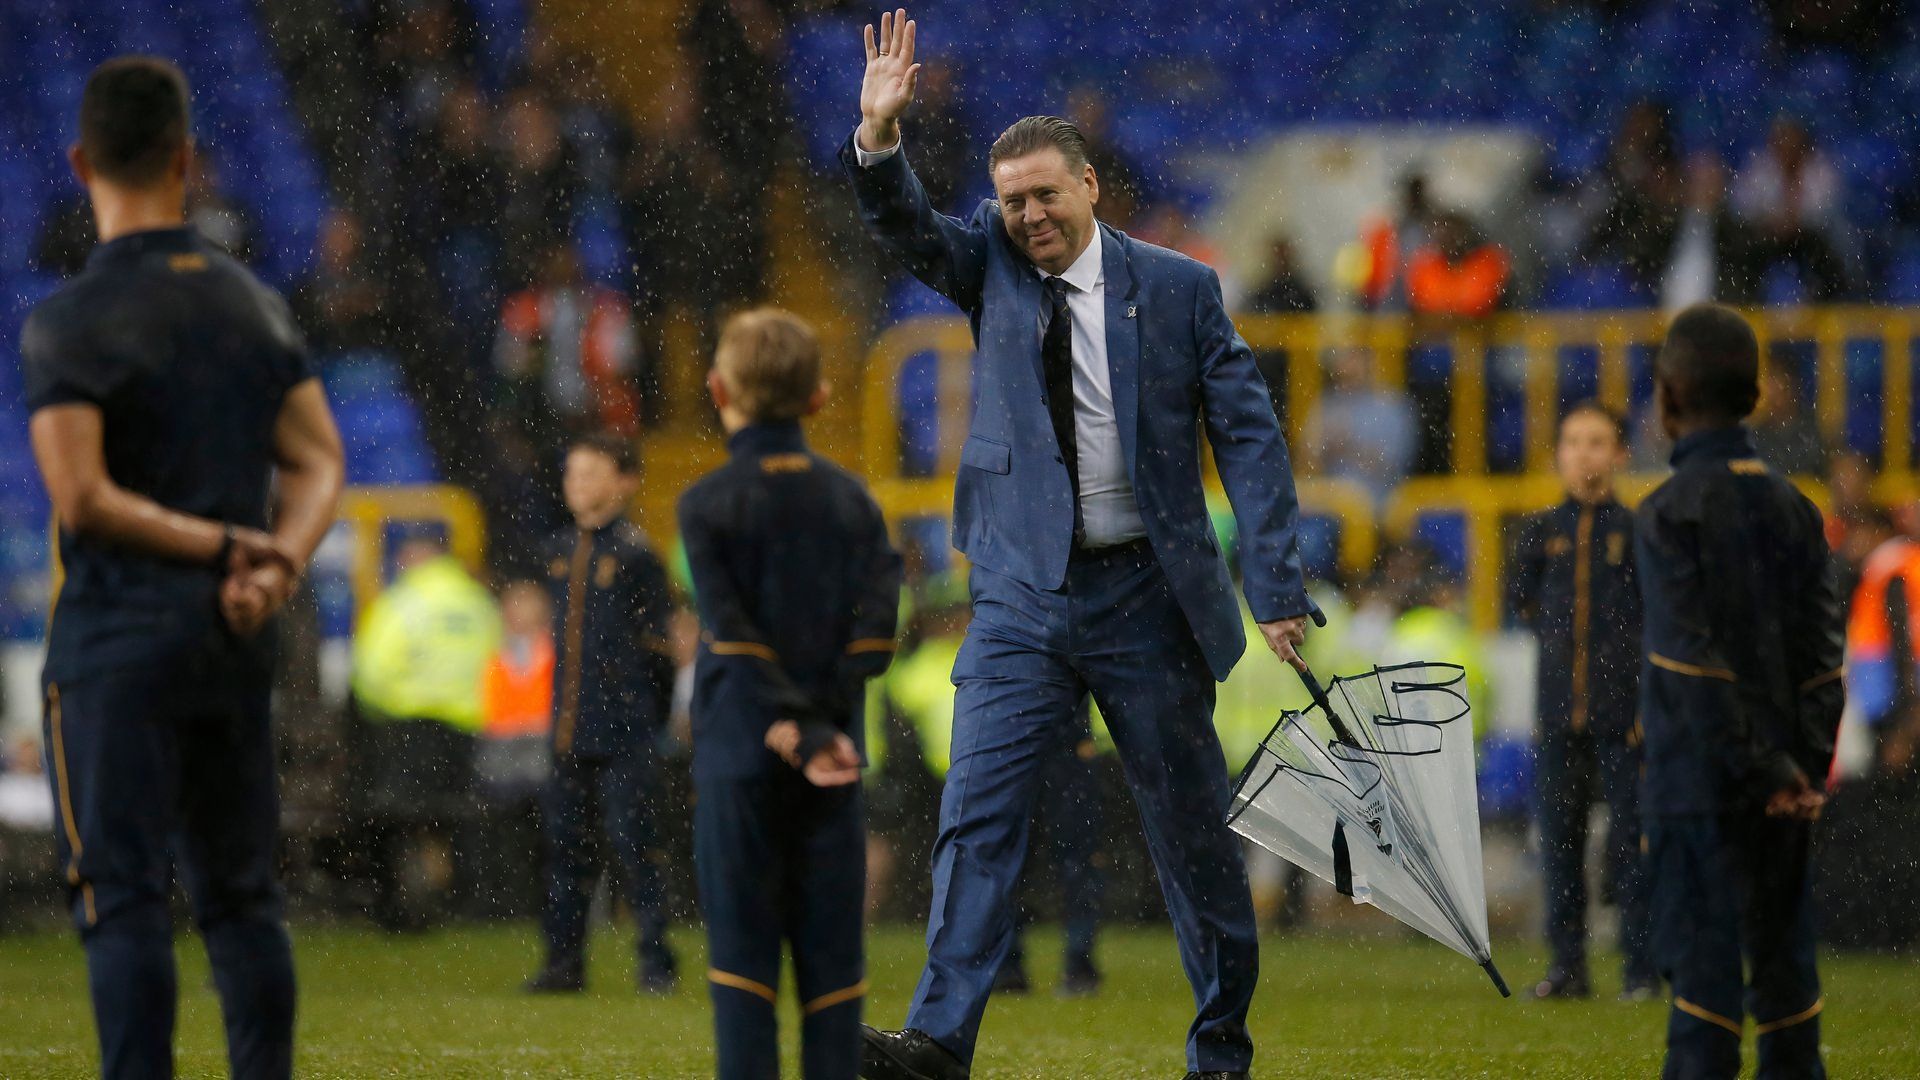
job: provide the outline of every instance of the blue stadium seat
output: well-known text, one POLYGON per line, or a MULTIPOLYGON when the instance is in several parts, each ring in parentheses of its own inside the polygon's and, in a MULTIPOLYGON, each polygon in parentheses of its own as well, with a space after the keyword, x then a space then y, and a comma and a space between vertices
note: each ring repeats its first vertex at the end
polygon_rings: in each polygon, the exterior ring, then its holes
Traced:
POLYGON ((1643 306, 1652 299, 1638 285, 1626 267, 1617 263, 1601 262, 1570 266, 1550 271, 1541 295, 1541 305, 1548 309, 1599 310, 1643 306))
POLYGON ((1535 755, 1530 737, 1525 734, 1495 731, 1487 734, 1478 748, 1477 781, 1480 809, 1483 820, 1524 820, 1532 798, 1535 755))

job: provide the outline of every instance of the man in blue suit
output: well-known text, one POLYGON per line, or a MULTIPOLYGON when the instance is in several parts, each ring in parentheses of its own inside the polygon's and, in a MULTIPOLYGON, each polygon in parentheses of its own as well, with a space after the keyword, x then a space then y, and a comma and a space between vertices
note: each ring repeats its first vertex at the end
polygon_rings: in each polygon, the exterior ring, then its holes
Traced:
POLYGON ((1100 186, 1077 128, 1058 117, 1026 117, 994 144, 988 162, 997 197, 963 221, 936 212, 901 150, 898 120, 914 98, 914 25, 901 9, 867 30, 861 125, 841 152, 866 224, 885 249, 969 316, 977 345, 973 382, 977 406, 956 481, 953 535, 972 563, 973 620, 955 665, 955 721, 934 857, 927 963, 902 1032, 867 1030, 863 1075, 876 1080, 967 1077, 985 1005, 1013 929, 1012 893, 1027 846, 1029 816, 1044 763, 1072 732, 1077 705, 1090 692, 1104 713, 1137 803, 1199 1010, 1187 1036, 1189 1078, 1244 1077, 1253 1053, 1245 1019, 1258 972, 1255 923, 1239 844, 1223 823, 1230 787, 1211 720, 1215 680, 1224 679, 1246 647, 1236 600, 1204 504, 1196 426, 1202 423, 1240 525, 1246 593, 1269 647, 1295 665, 1308 618, 1323 621, 1305 590, 1296 547, 1297 506, 1287 451, 1265 384, 1224 310, 1217 275, 1201 264, 1101 225, 1093 217, 1100 186))

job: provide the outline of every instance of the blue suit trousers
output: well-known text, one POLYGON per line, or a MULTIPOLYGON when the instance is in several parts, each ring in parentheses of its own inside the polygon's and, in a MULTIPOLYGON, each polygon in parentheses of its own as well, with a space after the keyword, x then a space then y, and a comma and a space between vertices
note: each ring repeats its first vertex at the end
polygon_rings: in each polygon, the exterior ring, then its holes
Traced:
POLYGON ((933 861, 933 896, 927 936, 928 960, 906 1020, 970 1063, 995 974, 1008 950, 1014 927, 1014 891, 1028 844, 1031 813, 1045 765, 1077 732, 1076 707, 1089 692, 1104 715, 1138 808, 1198 1010, 1186 1039, 1190 1070, 1246 1070, 1253 1053, 1245 1022, 1258 967, 1255 922, 1240 845, 1223 821, 1230 793, 1225 764, 1211 721, 1215 687, 1209 667, 1152 551, 1144 541, 1074 556, 1060 590, 1043 590, 976 566, 971 577, 974 617, 952 674, 957 690, 951 752, 933 861))

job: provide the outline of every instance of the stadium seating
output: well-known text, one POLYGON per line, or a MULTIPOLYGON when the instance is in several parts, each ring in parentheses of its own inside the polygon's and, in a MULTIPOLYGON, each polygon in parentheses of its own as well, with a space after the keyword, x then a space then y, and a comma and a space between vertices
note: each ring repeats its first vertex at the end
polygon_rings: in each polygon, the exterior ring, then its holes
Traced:
MULTIPOLYGON (((163 55, 178 62, 194 85, 197 138, 210 150, 223 187, 241 206, 272 210, 255 214, 264 239, 254 267, 269 283, 290 288, 310 261, 314 232, 326 201, 325 186, 254 7, 245 0, 200 0, 187 6, 162 0, 45 0, 0 6, 0 141, 9 151, 0 155, 0 638, 37 637, 44 617, 48 534, 46 503, 25 440, 27 420, 19 377, 18 339, 27 310, 57 284, 32 266, 34 249, 48 211, 77 192, 64 160, 64 149, 74 136, 73 118, 86 75, 97 62, 124 51, 163 55)), ((438 476, 416 411, 387 361, 332 366, 328 385, 346 394, 337 398, 353 482, 421 484, 438 476), (369 371, 384 368, 386 381, 359 387, 369 371)), ((517 2, 497 0, 476 6, 505 26, 519 21, 517 2)))

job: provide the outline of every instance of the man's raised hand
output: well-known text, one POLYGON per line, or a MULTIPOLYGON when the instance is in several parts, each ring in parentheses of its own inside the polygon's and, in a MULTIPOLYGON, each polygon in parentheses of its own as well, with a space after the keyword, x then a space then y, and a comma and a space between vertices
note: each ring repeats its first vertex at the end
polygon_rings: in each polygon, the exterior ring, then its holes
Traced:
POLYGON ((864 30, 866 65, 860 100, 862 122, 857 136, 858 146, 870 152, 885 150, 897 145, 900 139, 899 120, 913 100, 921 65, 914 63, 916 24, 907 18, 906 9, 882 14, 877 37, 874 25, 868 24, 864 30))

